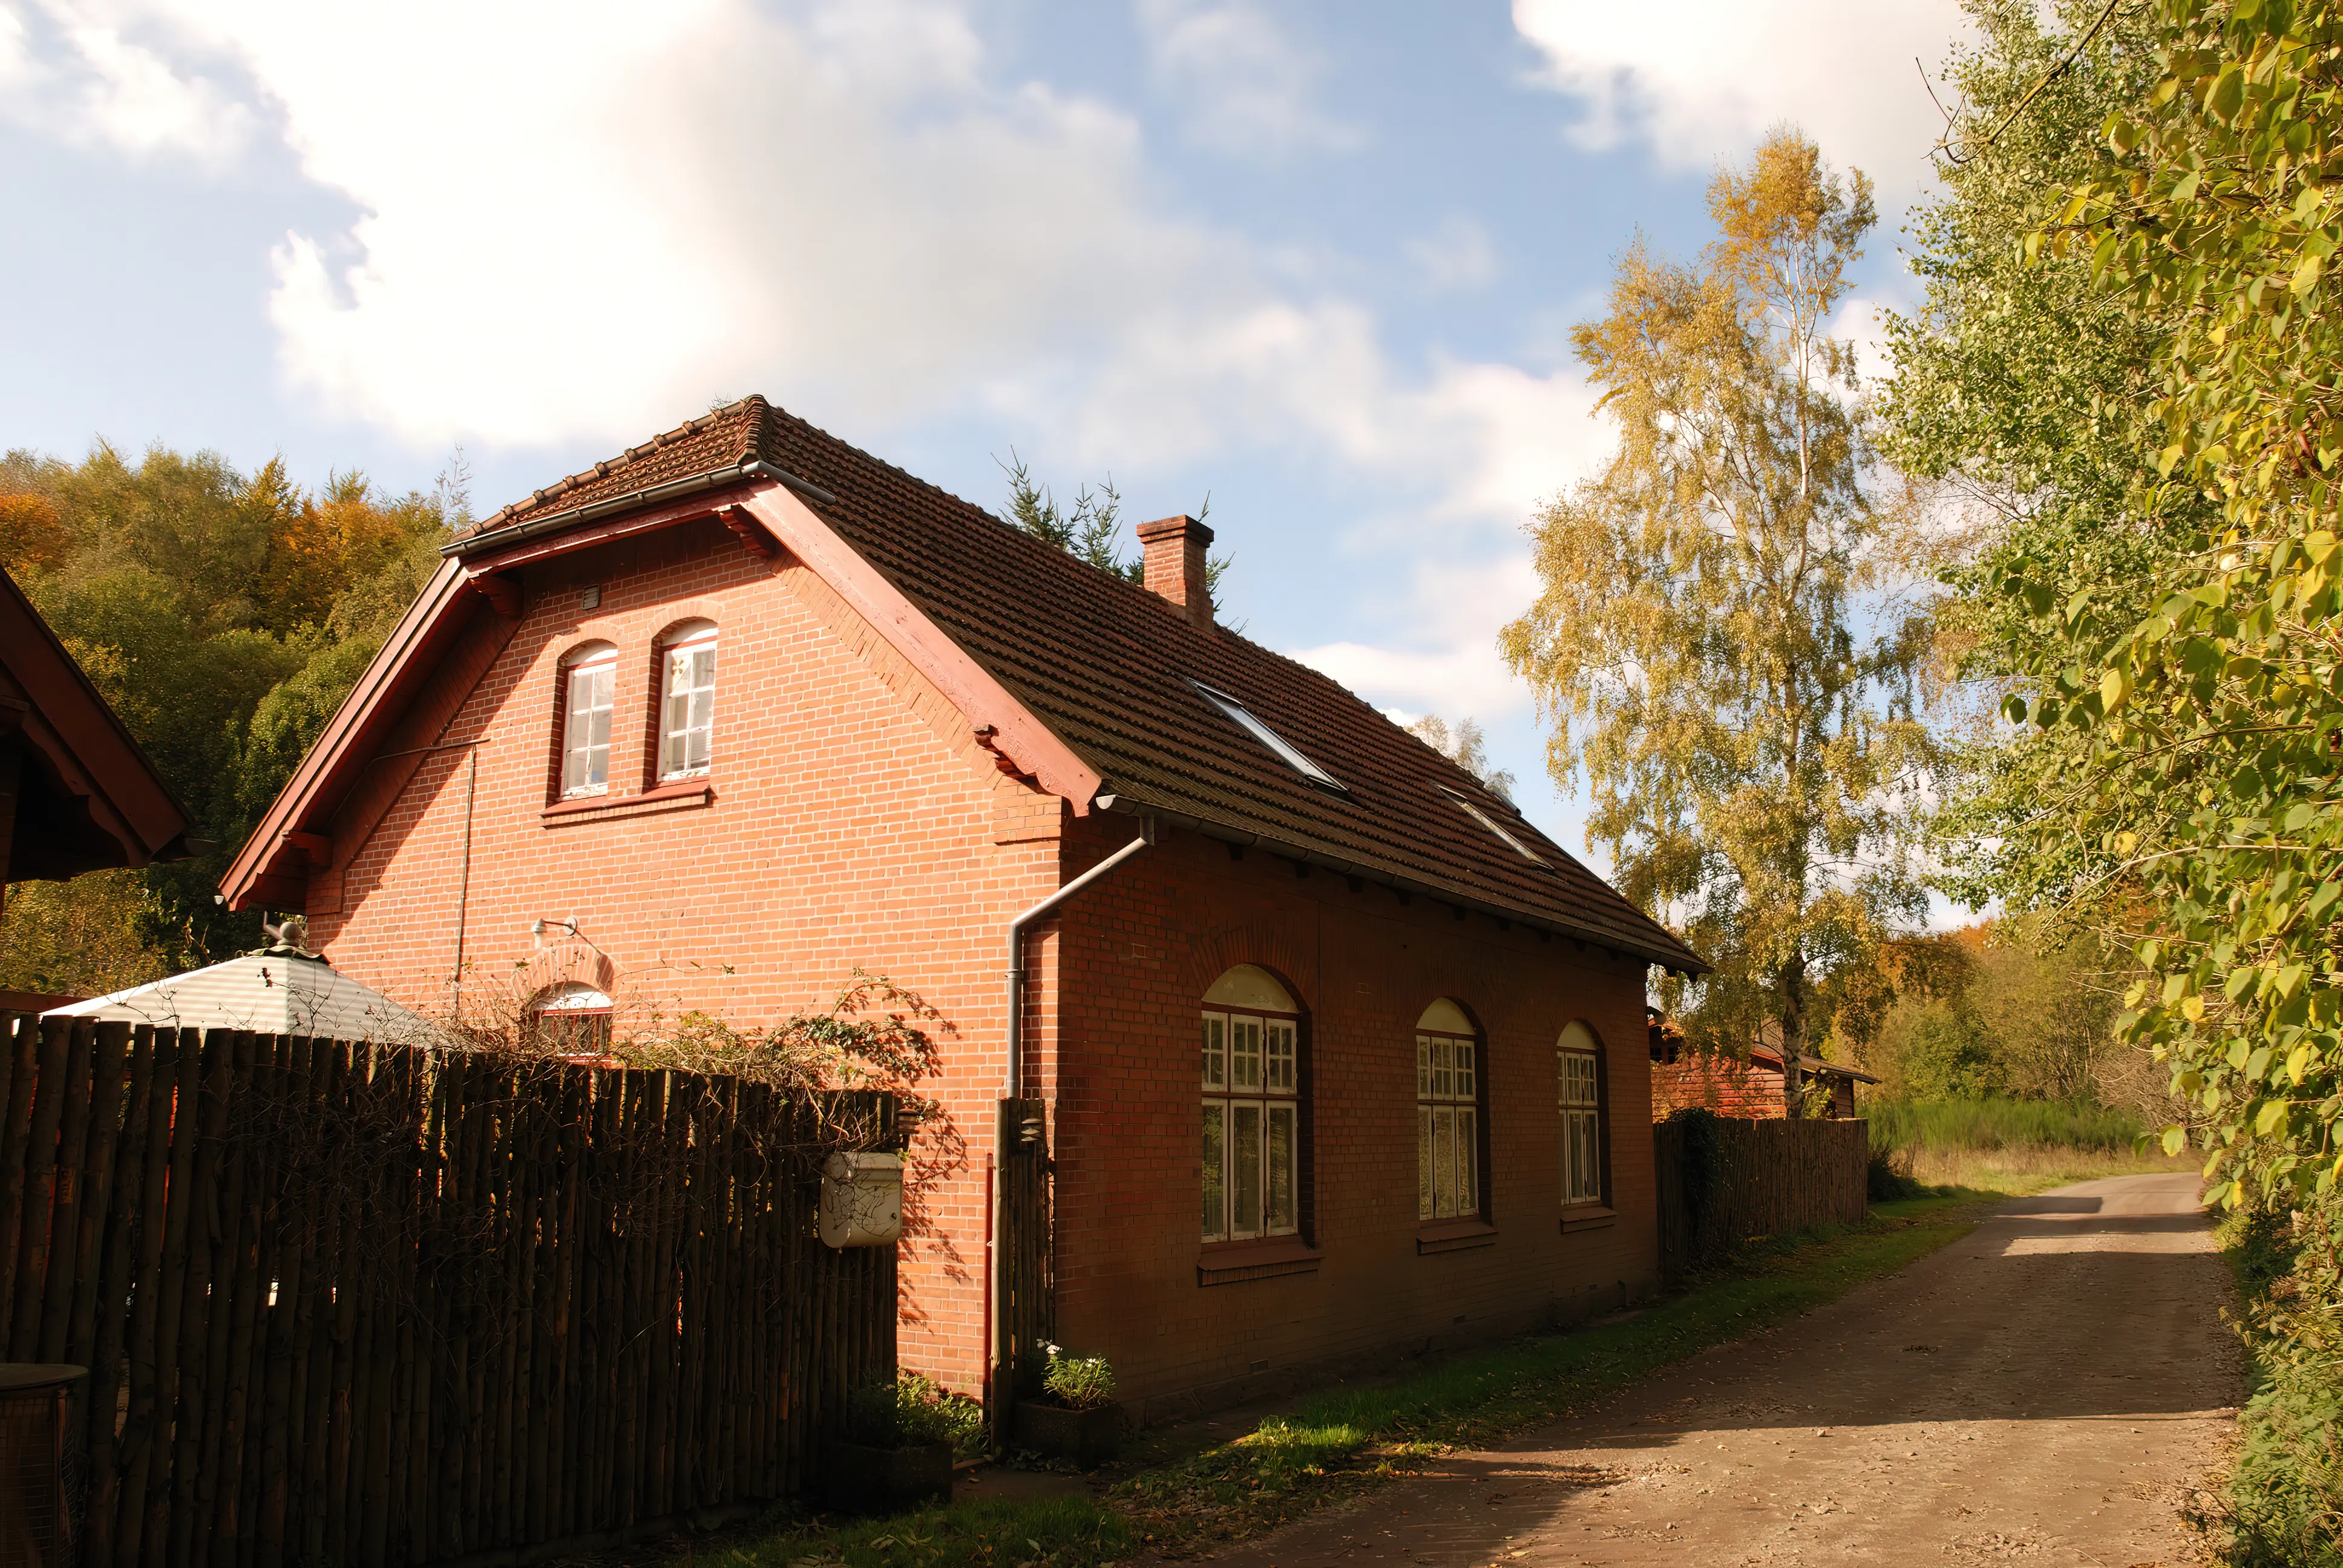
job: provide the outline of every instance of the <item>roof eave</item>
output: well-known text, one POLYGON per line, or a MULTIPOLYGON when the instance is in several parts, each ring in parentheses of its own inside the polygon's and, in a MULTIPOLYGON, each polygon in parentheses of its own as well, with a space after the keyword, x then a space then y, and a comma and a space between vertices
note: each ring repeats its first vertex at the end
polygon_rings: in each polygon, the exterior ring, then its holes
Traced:
POLYGON ((341 703, 224 875, 220 889, 230 908, 244 909, 259 883, 276 875, 277 862, 289 854, 285 835, 297 829, 311 804, 327 787, 352 740, 395 693, 408 664, 452 603, 461 603, 468 577, 458 563, 447 560, 427 582, 341 703))
POLYGON ((1385 868, 1353 860, 1277 835, 1199 817, 1123 795, 1099 794, 1093 805, 1121 814, 1156 818, 1161 822, 1241 847, 1261 846, 1283 858, 1402 890, 1503 920, 1508 920, 1616 954, 1638 958, 1665 970, 1694 980, 1709 972, 1709 966, 1686 952, 1666 954, 1608 933, 1567 922, 1549 914, 1482 898, 1385 868))

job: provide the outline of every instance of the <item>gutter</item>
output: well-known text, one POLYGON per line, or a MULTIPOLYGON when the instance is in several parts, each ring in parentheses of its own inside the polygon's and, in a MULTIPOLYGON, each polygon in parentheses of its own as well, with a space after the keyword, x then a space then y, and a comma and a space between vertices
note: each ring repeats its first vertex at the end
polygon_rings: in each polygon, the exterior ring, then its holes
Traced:
POLYGON ((555 532, 597 518, 756 478, 773 479, 813 501, 836 506, 838 498, 799 477, 758 459, 748 460, 549 514, 453 541, 439 548, 441 557, 459 560, 555 532))
POLYGON ((1092 799, 1093 808, 1153 819, 1237 847, 1261 847, 1285 859, 1394 889, 1565 938, 1578 944, 1597 946, 1613 954, 1635 957, 1688 979, 1697 979, 1709 966, 1689 970, 1681 960, 1653 954, 1618 938, 1573 927, 1559 920, 1522 911, 1388 869, 1364 864, 1244 829, 1102 792, 1092 799))
MULTIPOLYGON (((1003 1100, 1021 1100, 1023 1057, 1022 1006, 1025 977, 1024 945, 1029 928, 1046 918, 1078 893, 1104 878, 1155 841, 1156 825, 1152 815, 1141 815, 1140 835, 1012 920, 1007 932, 1005 1062, 1003 1100)), ((1014 1392, 1011 1385, 1012 1336, 1008 1316, 1013 1250, 1004 1233, 996 1240, 989 1236, 993 1252, 988 1313, 992 1330, 991 1409, 988 1411, 997 1445, 1006 1449, 1014 1392)), ((1013 1133, 1004 1117, 997 1128, 993 1164, 995 1230, 1005 1231, 1008 1214, 1008 1173, 1013 1133)))

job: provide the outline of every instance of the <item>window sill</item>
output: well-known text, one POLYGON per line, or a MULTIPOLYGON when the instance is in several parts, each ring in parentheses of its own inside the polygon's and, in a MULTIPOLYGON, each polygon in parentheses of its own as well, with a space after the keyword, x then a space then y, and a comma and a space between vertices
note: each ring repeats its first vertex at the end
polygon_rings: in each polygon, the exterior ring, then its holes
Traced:
POLYGON ((1196 1263, 1199 1287, 1225 1284, 1316 1271, 1323 1253, 1297 1238, 1279 1238, 1268 1242, 1216 1246, 1200 1255, 1196 1263))
POLYGON ((1425 1223, 1416 1233, 1416 1249, 1419 1255, 1454 1251, 1492 1245, 1498 1240, 1498 1228, 1477 1217, 1425 1223))
POLYGON ((542 823, 548 828, 702 807, 710 804, 715 796, 711 780, 701 778, 662 786, 630 796, 595 796, 565 799, 546 807, 541 813, 542 823))
POLYGON ((1565 1210, 1561 1217, 1560 1227, 1564 1234, 1611 1226, 1615 1223, 1618 1216, 1615 1210, 1601 1206, 1581 1206, 1565 1210))

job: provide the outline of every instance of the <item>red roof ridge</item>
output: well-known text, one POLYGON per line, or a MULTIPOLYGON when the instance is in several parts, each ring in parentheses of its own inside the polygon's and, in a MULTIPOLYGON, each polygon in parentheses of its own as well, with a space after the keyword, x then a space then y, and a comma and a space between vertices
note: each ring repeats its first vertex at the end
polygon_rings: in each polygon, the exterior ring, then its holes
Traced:
MULTIPOLYGON (((619 465, 643 458, 672 444, 711 428, 727 418, 756 409, 770 409, 770 406, 761 395, 752 394, 716 407, 636 446, 623 448, 618 457, 600 460, 590 467, 531 492, 526 498, 507 505, 476 524, 472 533, 488 532, 559 497, 607 478, 619 465)), ((740 456, 745 458, 754 443, 743 442, 740 456)))
POLYGON ((1192 623, 1172 601, 1119 573, 1100 569, 1003 518, 857 447, 754 394, 718 407, 498 511, 467 538, 566 526, 739 483, 754 501, 764 480, 779 478, 820 527, 983 677, 981 681, 1065 749, 1067 764, 1132 809, 1156 812, 1239 845, 1260 842, 1305 861, 1346 866, 1454 903, 1518 919, 1692 973, 1705 966, 1676 937, 1536 828, 1511 801, 1330 674, 1223 625, 1192 623), (1218 717, 1198 685, 1224 691, 1343 784, 1339 794, 1323 790, 1218 717), (1534 854, 1526 856, 1456 805, 1456 799, 1501 807, 1534 854))

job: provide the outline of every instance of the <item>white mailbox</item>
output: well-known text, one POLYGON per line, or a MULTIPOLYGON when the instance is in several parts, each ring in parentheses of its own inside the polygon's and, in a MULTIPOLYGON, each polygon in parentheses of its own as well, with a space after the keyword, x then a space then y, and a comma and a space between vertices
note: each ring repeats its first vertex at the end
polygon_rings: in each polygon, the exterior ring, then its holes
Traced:
POLYGON ((820 1202, 820 1230, 822 1241, 834 1249, 893 1245, 901 1234, 902 1158, 898 1153, 842 1151, 830 1154, 824 1167, 820 1202))

